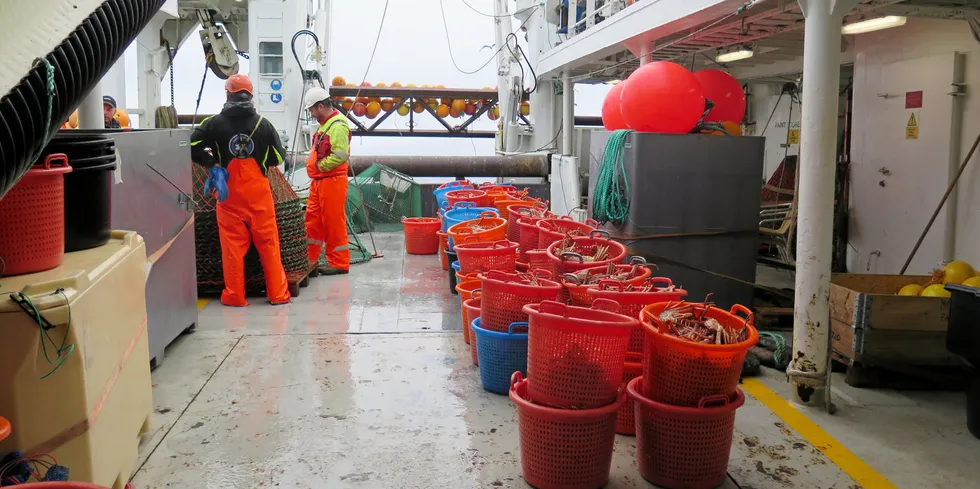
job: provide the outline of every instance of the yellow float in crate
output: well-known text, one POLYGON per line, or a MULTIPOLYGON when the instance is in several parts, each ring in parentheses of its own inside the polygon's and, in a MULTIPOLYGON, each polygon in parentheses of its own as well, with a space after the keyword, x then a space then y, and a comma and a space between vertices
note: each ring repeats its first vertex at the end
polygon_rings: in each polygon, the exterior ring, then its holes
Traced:
MULTIPOLYGON (((29 453, 50 452, 71 471, 72 480, 123 489, 136 467, 140 437, 150 429, 152 409, 145 299, 147 261, 144 242, 135 232, 114 231, 108 244, 101 247, 67 254, 61 267, 39 273, 3 278, 0 282, 0 324, 4 324, 4 337, 0 344, 0 415, 8 419, 13 427, 10 437, 0 442, 0 454, 16 449, 29 453), (71 347, 56 361, 57 369, 46 361, 40 348, 38 323, 9 297, 17 291, 28 296, 43 318, 55 327, 47 332, 59 345, 63 337, 71 347)), ((49 344, 49 355, 55 355, 49 344)))

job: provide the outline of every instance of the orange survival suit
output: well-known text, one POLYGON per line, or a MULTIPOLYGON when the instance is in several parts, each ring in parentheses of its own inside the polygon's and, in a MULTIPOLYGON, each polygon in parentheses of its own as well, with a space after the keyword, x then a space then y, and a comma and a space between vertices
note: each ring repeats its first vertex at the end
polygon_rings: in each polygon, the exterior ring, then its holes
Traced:
POLYGON ((347 176, 351 134, 347 119, 338 111, 334 110, 320 126, 314 136, 312 146, 306 167, 311 184, 305 219, 308 242, 308 255, 311 263, 318 262, 321 250, 325 249, 325 256, 330 267, 341 273, 347 273, 350 265, 350 256, 345 209, 348 183, 347 176))
POLYGON ((217 204, 217 220, 222 253, 222 262, 225 287, 221 295, 222 304, 230 306, 248 306, 245 292, 244 259, 252 241, 256 246, 264 272, 267 296, 274 305, 290 302, 286 275, 281 261, 279 237, 273 196, 266 172, 269 165, 274 166, 282 163, 285 152, 277 132, 272 123, 258 115, 251 103, 228 103, 219 114, 205 120, 195 130, 191 138, 193 161, 210 169, 211 165, 220 164, 228 170, 228 199, 217 204), (212 149, 210 156, 205 148, 212 149))

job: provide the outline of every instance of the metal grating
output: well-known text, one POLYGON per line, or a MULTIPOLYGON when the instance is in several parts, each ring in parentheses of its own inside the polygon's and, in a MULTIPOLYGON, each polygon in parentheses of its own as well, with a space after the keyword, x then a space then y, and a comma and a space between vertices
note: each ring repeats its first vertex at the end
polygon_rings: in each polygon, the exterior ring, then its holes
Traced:
MULTIPOLYGON (((735 16, 721 22, 717 20, 681 33, 659 39, 653 54, 654 59, 674 61, 697 68, 706 65, 717 65, 713 59, 721 50, 740 45, 751 46, 755 53, 752 58, 724 65, 725 69, 734 66, 741 68, 796 59, 803 54, 803 37, 804 17, 796 1, 766 0, 735 16)), ((870 14, 951 19, 961 19, 970 14, 980 12, 980 0, 860 0, 859 5, 845 18, 845 22, 857 20, 870 14)), ((578 67, 571 72, 577 83, 598 83, 625 78, 639 66, 639 59, 626 49, 616 55, 578 67)))

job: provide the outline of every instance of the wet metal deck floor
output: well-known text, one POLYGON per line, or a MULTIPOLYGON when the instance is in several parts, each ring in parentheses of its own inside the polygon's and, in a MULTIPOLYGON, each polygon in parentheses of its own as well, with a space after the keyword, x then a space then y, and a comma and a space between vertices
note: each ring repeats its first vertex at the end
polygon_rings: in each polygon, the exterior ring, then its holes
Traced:
MULTIPOLYGON (((168 349, 166 359, 153 373, 156 426, 141 446, 140 467, 134 478, 135 488, 398 488, 528 488, 521 477, 516 410, 507 397, 484 392, 462 336, 457 296, 451 295, 436 256, 404 256, 400 234, 376 236, 384 258, 353 267, 350 276, 316 278, 290 306, 271 307, 256 299, 249 308, 226 308, 214 301, 201 308, 197 332, 180 338, 168 349)), ((775 393, 789 392, 784 378, 773 371, 745 385, 750 395, 738 414, 726 488, 817 488, 821 489, 978 487, 980 443, 965 430, 962 393, 903 393, 835 388, 839 410, 836 416, 791 407, 775 393)), ((652 487, 636 472, 634 439, 617 435, 609 489, 652 487)))

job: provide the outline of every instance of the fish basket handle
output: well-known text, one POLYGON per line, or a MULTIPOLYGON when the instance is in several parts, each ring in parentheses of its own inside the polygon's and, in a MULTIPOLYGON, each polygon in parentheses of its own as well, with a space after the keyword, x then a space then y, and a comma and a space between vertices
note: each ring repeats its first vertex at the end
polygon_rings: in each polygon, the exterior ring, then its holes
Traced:
POLYGON ((753 325, 754 319, 754 315, 749 309, 744 306, 738 304, 734 304, 730 310, 731 314, 736 316, 745 320, 745 324, 749 325, 753 325))
POLYGON ((615 313, 619 313, 621 311, 621 307, 619 303, 613 300, 606 298, 598 298, 593 300, 592 304, 592 308, 606 311, 615 313))

